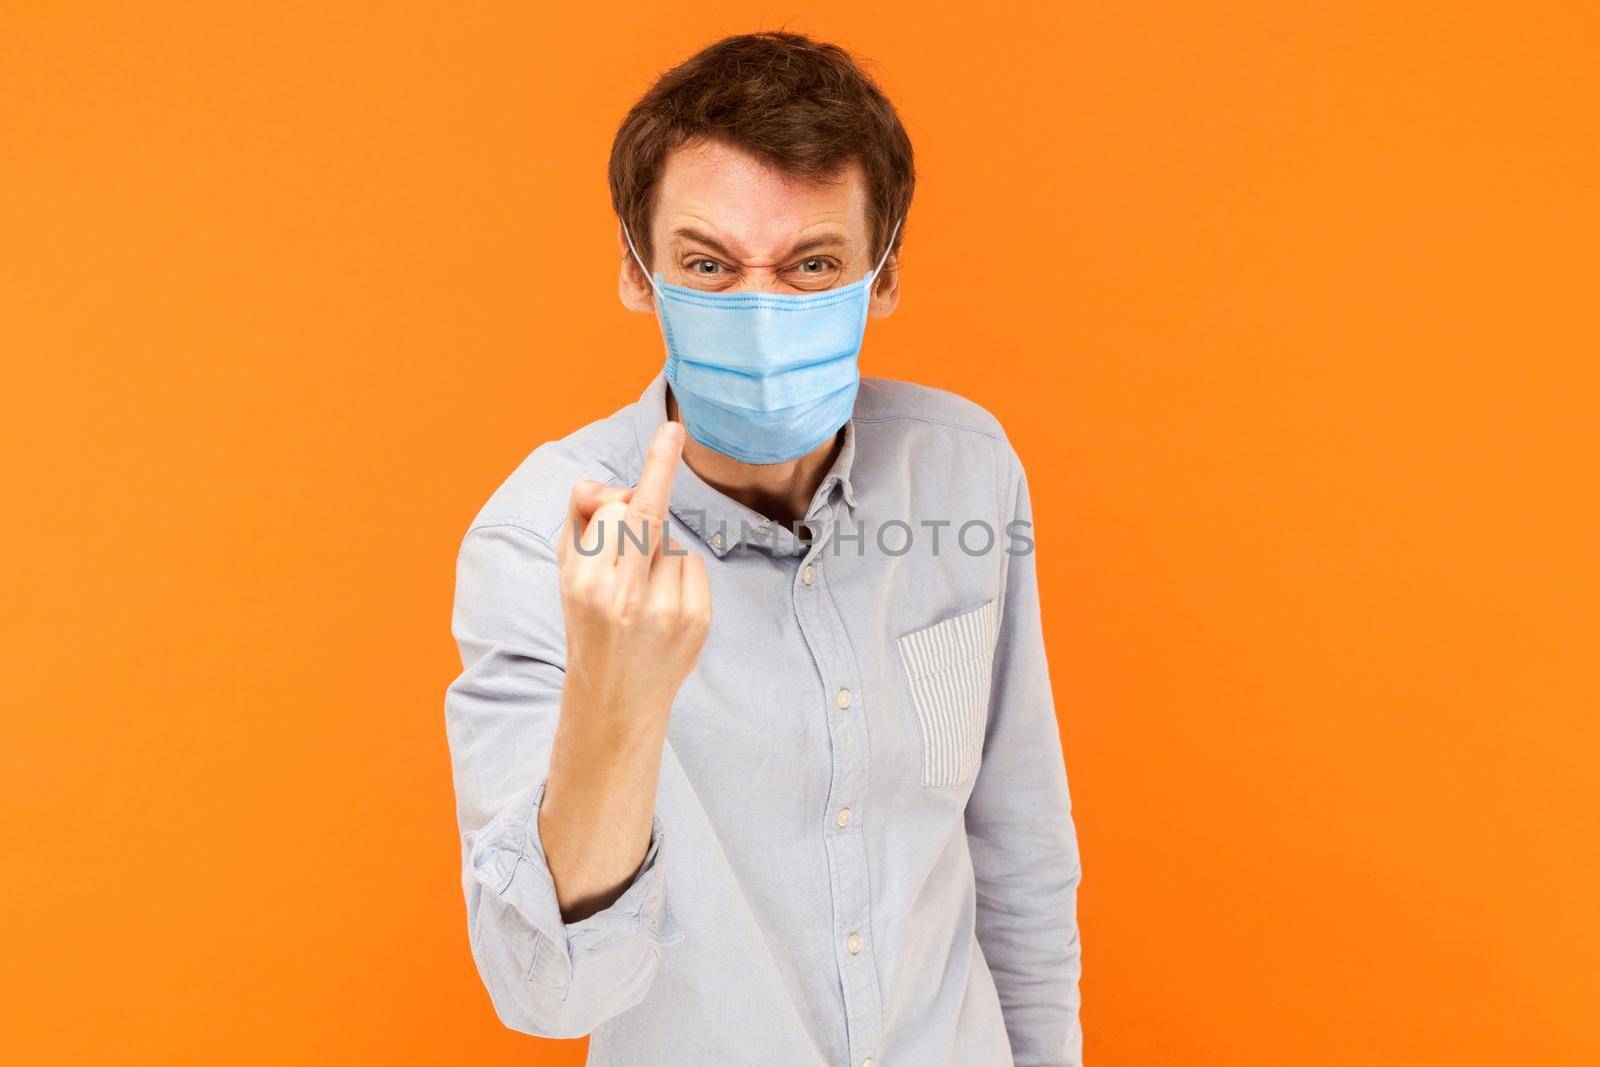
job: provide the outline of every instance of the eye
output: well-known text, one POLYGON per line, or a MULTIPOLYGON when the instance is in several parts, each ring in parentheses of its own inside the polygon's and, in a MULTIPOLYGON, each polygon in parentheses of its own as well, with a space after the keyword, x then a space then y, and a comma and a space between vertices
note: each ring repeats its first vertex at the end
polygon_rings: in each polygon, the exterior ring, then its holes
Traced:
POLYGON ((809 289, 826 288, 837 282, 841 268, 838 261, 828 255, 810 256, 795 262, 784 270, 791 285, 798 288, 809 289))
POLYGON ((714 260, 702 258, 691 261, 688 265, 688 270, 692 273, 702 277, 716 277, 721 271, 721 265, 714 260))

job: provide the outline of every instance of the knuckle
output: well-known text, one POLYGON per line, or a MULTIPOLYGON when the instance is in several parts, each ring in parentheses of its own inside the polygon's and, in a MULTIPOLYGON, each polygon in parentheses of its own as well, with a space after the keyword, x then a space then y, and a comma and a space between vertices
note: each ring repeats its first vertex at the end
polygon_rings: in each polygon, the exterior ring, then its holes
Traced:
POLYGON ((670 599, 657 597, 650 600, 646 606, 643 613, 646 619, 654 628, 659 629, 669 628, 677 617, 676 607, 670 599))
POLYGON ((607 600, 608 617, 619 627, 630 627, 638 622, 641 604, 636 592, 629 583, 619 583, 607 600))
POLYGON ((576 595, 584 588, 588 579, 584 568, 577 565, 577 561, 569 561, 558 569, 559 584, 563 594, 576 595))
POLYGON ((586 569, 574 568, 564 577, 563 590, 570 601, 587 606, 594 603, 597 583, 592 572, 586 569))

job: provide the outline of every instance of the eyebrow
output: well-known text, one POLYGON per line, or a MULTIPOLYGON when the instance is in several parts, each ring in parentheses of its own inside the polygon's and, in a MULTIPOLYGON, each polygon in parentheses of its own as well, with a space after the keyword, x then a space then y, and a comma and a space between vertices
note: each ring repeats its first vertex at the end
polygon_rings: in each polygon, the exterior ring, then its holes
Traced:
MULTIPOLYGON (((672 236, 697 242, 704 245, 725 258, 735 261, 739 258, 718 241, 709 235, 689 227, 679 227, 671 231, 672 236)), ((847 242, 841 233, 825 233, 801 242, 790 249, 782 258, 787 259, 822 247, 843 245, 847 242)))

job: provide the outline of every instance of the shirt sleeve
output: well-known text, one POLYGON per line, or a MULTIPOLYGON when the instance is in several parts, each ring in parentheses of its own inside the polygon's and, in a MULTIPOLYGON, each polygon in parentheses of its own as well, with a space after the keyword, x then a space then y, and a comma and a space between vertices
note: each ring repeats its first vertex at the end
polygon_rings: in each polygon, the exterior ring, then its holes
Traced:
POLYGON ((965 814, 977 892, 976 933, 997 987, 1016 1067, 1082 1067, 1079 981, 1081 970, 1076 898, 1081 872, 1064 761, 1044 647, 1033 543, 1031 504, 1024 472, 1013 462, 1013 513, 999 543, 1012 549, 1006 557, 999 633, 995 654, 990 708, 980 769, 965 814))
POLYGON ((462 878, 472 956, 500 1019, 511 1029, 547 1037, 580 1037, 641 1001, 655 976, 663 947, 683 939, 668 903, 664 861, 665 833, 655 816, 645 858, 620 896, 608 907, 576 923, 564 924, 539 835, 538 812, 545 786, 564 679, 565 645, 556 560, 551 546, 536 534, 515 524, 478 526, 466 536, 459 555, 453 629, 464 668, 446 693, 446 717, 462 843, 462 878))

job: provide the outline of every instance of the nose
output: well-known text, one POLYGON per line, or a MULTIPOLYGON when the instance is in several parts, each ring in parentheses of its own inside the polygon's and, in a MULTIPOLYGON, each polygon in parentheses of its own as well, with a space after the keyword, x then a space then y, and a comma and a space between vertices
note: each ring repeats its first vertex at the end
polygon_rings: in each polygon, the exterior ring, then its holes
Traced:
POLYGON ((793 291, 782 279, 778 267, 747 267, 742 268, 739 282, 728 291, 767 293, 787 293, 793 291))

